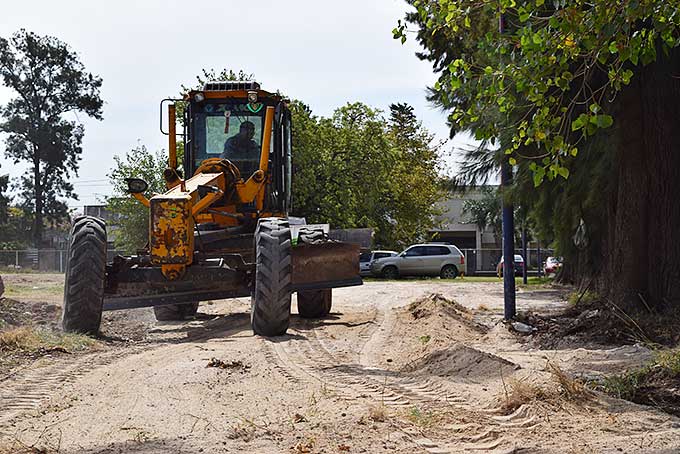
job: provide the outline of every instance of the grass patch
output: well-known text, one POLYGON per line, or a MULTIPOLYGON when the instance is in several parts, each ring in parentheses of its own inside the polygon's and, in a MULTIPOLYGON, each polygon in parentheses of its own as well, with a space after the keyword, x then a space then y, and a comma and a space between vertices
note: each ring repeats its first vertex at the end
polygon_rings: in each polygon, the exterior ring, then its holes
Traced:
POLYGON ((406 416, 409 421, 410 421, 415 425, 421 427, 430 427, 434 425, 439 419, 437 415, 430 411, 422 411, 417 407, 412 407, 408 412, 406 416))
MULTIPOLYGON (((656 382, 662 382, 668 380, 680 380, 680 348, 663 352, 658 352, 650 363, 640 368, 625 373, 612 376, 607 378, 602 382, 601 387, 605 392, 616 397, 640 403, 646 403, 642 391, 651 386, 656 382)), ((680 402, 680 395, 678 399, 680 402)))
POLYGON ((33 295, 62 295, 64 290, 63 284, 36 285, 32 283, 26 284, 6 284, 5 292, 3 296, 10 297, 29 297, 33 295))
POLYGON ((424 345, 428 343, 431 339, 431 336, 429 335, 423 335, 419 337, 419 341, 424 345))
POLYGON ((568 299, 568 303, 570 307, 574 307, 578 304, 583 306, 588 307, 592 305, 597 302, 601 301, 601 297, 594 291, 586 290, 584 293, 580 292, 573 292, 569 294, 568 299))
POLYGON ((523 278, 516 278, 516 283, 519 287, 523 287, 544 286, 552 284, 554 278, 550 277, 544 277, 532 276, 527 278, 527 284, 523 284, 523 278))
POLYGON ((59 332, 42 329, 31 326, 23 326, 0 332, 0 352, 18 352, 31 353, 43 350, 51 350, 58 349, 67 352, 73 352, 86 350, 92 347, 96 344, 95 340, 85 335, 80 334, 59 332))
MULTIPOLYGON (((410 277, 406 277, 395 280, 390 280, 374 276, 367 277, 363 277, 364 282, 418 282, 425 281, 430 282, 436 280, 452 284, 470 282, 479 282, 498 283, 502 285, 503 279, 496 276, 469 276, 460 276, 455 279, 441 279, 438 277, 422 276, 410 277)), ((523 285, 523 277, 517 277, 515 279, 516 285, 526 287, 547 285, 553 282, 553 277, 542 277, 532 276, 527 278, 527 284, 523 285)))

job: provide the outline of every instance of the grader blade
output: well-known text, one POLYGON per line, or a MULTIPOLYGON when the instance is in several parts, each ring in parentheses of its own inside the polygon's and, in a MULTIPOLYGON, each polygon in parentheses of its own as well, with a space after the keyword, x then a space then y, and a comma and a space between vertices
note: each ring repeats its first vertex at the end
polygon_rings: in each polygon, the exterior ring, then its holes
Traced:
POLYGON ((361 285, 363 281, 359 275, 359 245, 337 242, 325 242, 318 244, 300 244, 292 249, 292 282, 294 291, 300 291, 361 285))

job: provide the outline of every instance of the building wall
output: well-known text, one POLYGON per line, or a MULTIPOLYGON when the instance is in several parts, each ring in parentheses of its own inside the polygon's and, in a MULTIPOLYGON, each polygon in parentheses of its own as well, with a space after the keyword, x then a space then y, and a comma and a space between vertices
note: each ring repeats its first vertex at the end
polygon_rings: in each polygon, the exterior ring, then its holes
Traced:
MULTIPOLYGON (((500 248, 495 239, 491 228, 487 227, 484 231, 480 231, 476 224, 467 222, 467 215, 463 213, 463 205, 466 200, 479 200, 485 196, 481 188, 478 189, 470 189, 464 193, 458 192, 452 192, 448 198, 439 203, 439 205, 443 212, 439 218, 440 228, 432 231, 434 241, 441 241, 453 244, 462 249, 491 249, 500 248)), ((476 260, 475 269, 481 269, 486 265, 482 264, 487 260, 476 260)))

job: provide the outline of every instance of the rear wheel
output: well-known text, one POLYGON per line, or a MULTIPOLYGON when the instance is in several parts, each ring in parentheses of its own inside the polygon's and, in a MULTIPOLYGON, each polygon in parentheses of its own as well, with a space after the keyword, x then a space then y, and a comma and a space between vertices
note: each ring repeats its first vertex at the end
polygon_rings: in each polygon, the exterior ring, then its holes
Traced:
POLYGON ((382 274, 382 275, 385 279, 389 279, 394 280, 398 279, 399 275, 398 269, 394 266, 388 266, 383 269, 382 274))
POLYGON ((458 275, 458 269, 453 265, 446 265, 441 269, 440 276, 441 279, 455 279, 458 275))
POLYGON ((95 334, 100 330, 106 274, 106 250, 107 244, 105 224, 103 220, 89 216, 82 216, 75 219, 71 232, 67 258, 62 321, 62 326, 65 331, 95 334))
POLYGON ((187 303, 171 305, 157 306, 153 307, 155 317, 157 321, 168 321, 183 320, 189 317, 193 317, 196 313, 199 305, 198 301, 191 303, 187 303))
POLYGON ((303 318, 318 318, 326 316, 330 313, 332 305, 332 289, 321 289, 323 290, 301 291, 297 291, 297 302, 299 315, 303 318))
POLYGON ((292 263, 291 258, 291 235, 288 222, 282 219, 274 218, 264 218, 259 221, 255 234, 255 242, 256 264, 254 293, 251 300, 251 323, 254 333, 263 336, 276 336, 285 334, 290 320, 292 263))

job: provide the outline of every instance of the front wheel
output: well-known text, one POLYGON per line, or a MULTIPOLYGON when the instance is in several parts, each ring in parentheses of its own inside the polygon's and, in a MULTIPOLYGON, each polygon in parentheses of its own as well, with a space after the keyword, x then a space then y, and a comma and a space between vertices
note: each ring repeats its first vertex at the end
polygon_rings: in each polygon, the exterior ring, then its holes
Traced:
POLYGON ((82 216, 75 219, 70 235, 70 240, 67 257, 62 320, 62 326, 65 331, 94 334, 98 333, 100 327, 103 307, 103 300, 106 277, 106 256, 107 241, 105 224, 103 220, 89 216, 82 216))
POLYGON ((332 289, 321 289, 323 290, 299 291, 297 293, 298 312, 302 318, 320 318, 329 314, 332 306, 332 289))
POLYGON ((251 302, 251 325, 254 333, 263 336, 276 336, 285 334, 290 322, 292 267, 291 250, 292 246, 290 229, 287 221, 277 218, 264 218, 259 221, 255 234, 255 250, 256 256, 255 287, 251 302))
POLYGON ((388 266, 384 268, 382 272, 382 276, 386 279, 394 280, 398 279, 399 275, 398 269, 394 266, 388 266))
POLYGON ((458 269, 453 265, 447 265, 442 268, 442 269, 440 273, 440 278, 443 279, 455 279, 458 275, 458 269))

